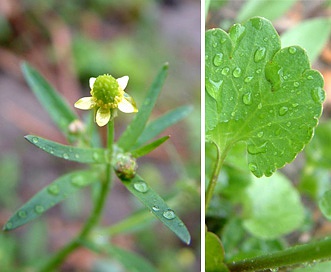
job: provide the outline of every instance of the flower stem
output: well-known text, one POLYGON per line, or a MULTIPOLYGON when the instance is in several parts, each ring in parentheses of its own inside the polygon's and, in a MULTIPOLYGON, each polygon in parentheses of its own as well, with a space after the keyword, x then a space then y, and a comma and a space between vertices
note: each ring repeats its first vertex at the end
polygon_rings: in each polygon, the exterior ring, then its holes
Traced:
POLYGON ((242 271, 264 271, 268 269, 276 269, 280 267, 289 267, 298 266, 303 264, 307 265, 321 261, 331 260, 331 237, 327 237, 322 240, 311 242, 307 244, 299 245, 281 251, 239 261, 228 263, 228 267, 231 272, 242 271))
POLYGON ((217 151, 217 156, 216 161, 212 175, 209 183, 207 188, 205 202, 205 211, 207 211, 211 200, 213 195, 213 193, 217 183, 218 177, 220 173, 223 163, 225 159, 226 155, 227 152, 221 152, 221 150, 217 144, 215 144, 217 151))
MULTIPOLYGON (((110 190, 112 182, 111 167, 112 167, 110 162, 106 167, 104 179, 103 177, 102 181, 101 188, 99 192, 99 196, 97 197, 97 201, 88 219, 85 223, 80 232, 75 238, 55 254, 39 271, 42 272, 47 272, 52 271, 62 263, 70 253, 71 253, 81 245, 81 241, 83 241, 87 238, 91 231, 98 223, 101 217, 102 212, 106 202, 108 194, 110 190)), ((112 153, 114 137, 114 125, 113 121, 108 124, 107 147, 111 159, 112 153)))

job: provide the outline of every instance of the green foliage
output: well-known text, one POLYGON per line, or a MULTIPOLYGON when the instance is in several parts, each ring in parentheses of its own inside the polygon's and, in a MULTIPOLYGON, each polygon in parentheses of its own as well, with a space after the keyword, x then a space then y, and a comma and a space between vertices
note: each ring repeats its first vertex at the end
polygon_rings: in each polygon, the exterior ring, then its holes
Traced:
POLYGON ((293 6, 296 1, 297 3, 297 0, 276 1, 262 0, 249 0, 244 2, 244 4, 242 8, 241 8, 237 17, 238 22, 244 21, 254 16, 261 16, 266 18, 270 20, 272 20, 276 19, 282 15, 293 6))
POLYGON ((49 209, 58 203, 62 201, 77 191, 95 182, 99 179, 97 174, 89 170, 78 171, 72 172, 61 177, 52 182, 52 183, 41 190, 27 202, 15 212, 13 216, 9 219, 4 227, 4 230, 12 230, 29 222, 37 218, 49 209))
POLYGON ((149 186, 142 178, 137 175, 133 179, 129 180, 122 180, 123 183, 129 191, 139 199, 159 220, 166 226, 170 229, 183 241, 187 244, 189 244, 191 239, 190 235, 187 229, 182 221, 178 217, 173 210, 169 208, 162 198, 153 190, 149 186))
POLYGON ((259 17, 255 17, 243 24, 236 24, 230 29, 229 34, 220 29, 214 29, 206 32, 206 138, 217 145, 222 154, 226 154, 231 147, 238 141, 245 141, 247 145, 249 168, 256 177, 271 176, 275 170, 292 161, 296 156, 310 140, 322 111, 322 103, 325 97, 323 86, 323 79, 319 72, 311 70, 309 60, 303 49, 296 46, 281 49, 279 36, 269 21, 259 17))
POLYGON ((214 233, 210 232, 206 232, 205 239, 206 250, 205 257, 205 261, 206 267, 205 265, 206 272, 224 272, 229 271, 223 262, 224 258, 224 250, 222 246, 222 244, 220 240, 214 233))
POLYGON ((294 27, 288 30, 281 35, 281 42, 283 47, 290 46, 294 44, 304 47, 311 62, 315 61, 321 52, 329 38, 331 33, 331 18, 317 18, 315 19, 305 20, 294 27))

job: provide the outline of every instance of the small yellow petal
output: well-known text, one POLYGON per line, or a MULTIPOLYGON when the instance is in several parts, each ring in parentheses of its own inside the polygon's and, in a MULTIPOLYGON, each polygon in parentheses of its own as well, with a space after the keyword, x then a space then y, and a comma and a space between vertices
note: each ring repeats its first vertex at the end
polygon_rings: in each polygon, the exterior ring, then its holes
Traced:
POLYGON ((89 83, 90 89, 93 89, 93 86, 95 82, 96 78, 92 77, 89 79, 89 83))
POLYGON ((138 112, 138 110, 136 106, 136 104, 132 97, 130 96, 126 93, 124 93, 124 97, 123 98, 118 104, 118 109, 125 113, 129 113, 138 112))
POLYGON ((127 76, 123 76, 123 77, 116 79, 121 89, 124 90, 126 87, 128 83, 129 79, 129 77, 127 76))
POLYGON ((105 125, 109 122, 111 115, 110 110, 108 109, 104 109, 100 108, 97 110, 96 117, 96 121, 98 125, 99 126, 101 127, 105 125))
POLYGON ((94 100, 93 101, 92 97, 84 97, 80 99, 74 104, 74 108, 75 107, 79 109, 86 110, 92 109, 95 105, 94 100))

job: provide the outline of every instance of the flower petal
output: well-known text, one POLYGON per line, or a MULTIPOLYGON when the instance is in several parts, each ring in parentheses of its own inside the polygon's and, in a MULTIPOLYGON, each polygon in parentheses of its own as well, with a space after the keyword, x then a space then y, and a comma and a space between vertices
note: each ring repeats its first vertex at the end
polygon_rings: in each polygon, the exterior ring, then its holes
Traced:
POLYGON ((93 89, 93 86, 95 82, 96 78, 92 77, 89 79, 89 83, 90 89, 93 89))
POLYGON ((75 107, 79 109, 86 110, 92 109, 95 105, 95 103, 93 99, 91 98, 93 97, 84 97, 80 99, 74 104, 74 108, 75 107))
POLYGON ((123 98, 118 104, 118 109, 123 112, 125 113, 129 113, 138 112, 138 110, 136 106, 136 104, 132 97, 126 93, 124 93, 124 97, 123 98))
POLYGON ((108 109, 104 109, 100 108, 97 110, 96 117, 96 121, 98 125, 99 126, 101 127, 105 125, 109 122, 111 115, 110 110, 108 109))
POLYGON ((129 79, 129 77, 127 76, 123 76, 123 77, 116 79, 121 89, 124 90, 126 87, 128 83, 129 79))

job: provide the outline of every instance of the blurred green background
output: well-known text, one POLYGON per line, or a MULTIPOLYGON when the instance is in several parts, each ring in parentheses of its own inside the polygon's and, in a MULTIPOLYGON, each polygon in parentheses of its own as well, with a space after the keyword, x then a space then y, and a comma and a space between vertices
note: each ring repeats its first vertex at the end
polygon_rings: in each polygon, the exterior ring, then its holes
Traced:
MULTIPOLYGON (((13 212, 44 186, 62 174, 73 168, 82 168, 78 164, 66 162, 48 155, 28 144, 22 137, 26 134, 34 134, 65 144, 63 137, 56 129, 24 82, 20 68, 21 61, 25 60, 38 69, 67 100, 71 106, 78 98, 89 95, 88 79, 107 72, 117 78, 128 74, 130 80, 126 91, 135 98, 139 108, 157 72, 165 62, 169 62, 169 73, 153 114, 154 118, 180 105, 192 105, 194 109, 188 118, 166 131, 163 135, 172 135, 166 144, 139 161, 139 173, 165 198, 179 197, 172 202, 172 206, 187 225, 192 237, 191 245, 187 246, 182 243, 169 231, 159 223, 152 224, 140 223, 122 235, 115 232, 111 238, 112 243, 141 255, 150 261, 159 271, 199 271, 200 263, 200 96, 200 2, 193 0, 167 0, 159 1, 137 0, 110 1, 102 0, 69 1, 59 0, 1 0, 0 6, 0 222, 2 226, 13 212)), ((55 207, 37 220, 12 232, 0 234, 0 255, 1 271, 29 271, 34 263, 58 249, 77 233, 89 212, 92 203, 87 190, 55 207)), ((142 206, 116 181, 103 216, 103 225, 113 225, 125 219, 142 206)), ((126 271, 116 259, 98 256, 82 248, 70 256, 60 271, 126 271)), ((122 131, 133 115, 120 114, 115 123, 117 136, 122 131)), ((99 132, 104 136, 104 129, 99 132)))

